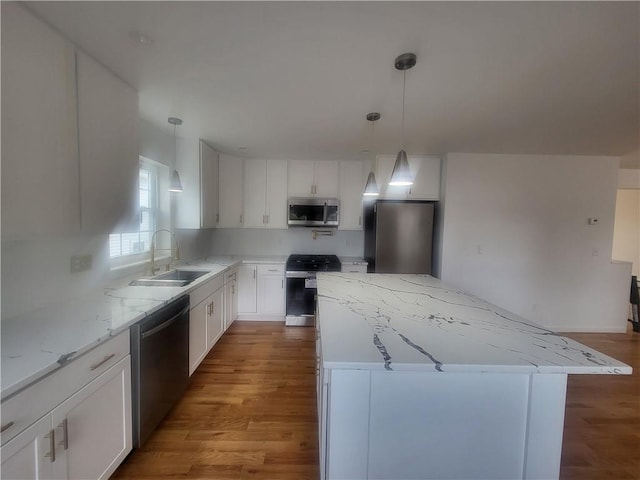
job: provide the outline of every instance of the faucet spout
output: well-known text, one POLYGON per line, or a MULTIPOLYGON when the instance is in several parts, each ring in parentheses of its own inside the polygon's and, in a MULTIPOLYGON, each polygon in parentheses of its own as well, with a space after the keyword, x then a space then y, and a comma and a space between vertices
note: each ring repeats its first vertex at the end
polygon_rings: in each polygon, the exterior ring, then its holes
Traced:
POLYGON ((170 254, 169 262, 167 265, 167 270, 170 270, 170 265, 172 258, 176 260, 180 260, 178 242, 174 232, 168 229, 157 229, 153 234, 151 238, 150 247, 150 274, 153 276, 160 268, 155 266, 155 250, 168 250, 175 253, 170 254), (155 243, 156 235, 160 232, 166 232, 170 234, 175 244, 175 250, 172 250, 171 245, 169 249, 156 249, 155 243))

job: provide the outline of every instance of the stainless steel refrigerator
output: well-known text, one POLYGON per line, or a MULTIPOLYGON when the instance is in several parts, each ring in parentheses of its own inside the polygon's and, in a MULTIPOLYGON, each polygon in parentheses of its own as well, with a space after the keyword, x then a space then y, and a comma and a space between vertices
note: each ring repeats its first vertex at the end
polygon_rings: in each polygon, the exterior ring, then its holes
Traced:
POLYGON ((431 274, 432 268, 432 256, 434 209, 434 202, 382 200, 364 205, 364 255, 368 263, 368 273, 416 273, 431 274))

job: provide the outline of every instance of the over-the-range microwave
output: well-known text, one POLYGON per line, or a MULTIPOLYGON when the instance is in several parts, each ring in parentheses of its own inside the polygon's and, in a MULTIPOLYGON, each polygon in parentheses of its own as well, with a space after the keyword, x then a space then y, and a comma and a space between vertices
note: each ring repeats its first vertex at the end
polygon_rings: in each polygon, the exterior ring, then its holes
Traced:
POLYGON ((316 226, 323 227, 337 227, 339 224, 339 200, 336 198, 307 198, 296 197, 289 198, 288 207, 288 226, 297 226, 312 227, 316 226))

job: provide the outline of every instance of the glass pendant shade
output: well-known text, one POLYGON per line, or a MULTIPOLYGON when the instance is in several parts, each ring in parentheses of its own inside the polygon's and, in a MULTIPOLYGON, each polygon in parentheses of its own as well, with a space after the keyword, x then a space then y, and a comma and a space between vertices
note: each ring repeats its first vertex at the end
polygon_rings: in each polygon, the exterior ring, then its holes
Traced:
POLYGON ((368 176, 368 177, 363 195, 366 196, 379 196, 379 191, 375 177, 374 173, 375 172, 371 171, 368 176))
POLYGON ((172 192, 183 192, 183 188, 177 170, 173 170, 170 182, 169 191, 172 192))
POLYGON ((396 186, 408 186, 413 184, 413 180, 411 172, 409 168, 406 151, 401 149, 397 156, 396 160, 389 185, 396 186))

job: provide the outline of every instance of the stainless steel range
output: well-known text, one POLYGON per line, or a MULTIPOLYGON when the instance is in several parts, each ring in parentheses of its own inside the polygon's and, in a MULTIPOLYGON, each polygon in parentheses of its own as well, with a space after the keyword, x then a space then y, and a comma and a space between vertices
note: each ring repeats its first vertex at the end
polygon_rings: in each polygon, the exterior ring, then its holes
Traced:
POLYGON ((341 267, 340 261, 336 255, 309 255, 293 254, 288 257, 286 264, 286 326, 310 326, 315 324, 315 314, 317 290, 316 285, 316 272, 323 271, 335 272, 340 271, 341 267))

